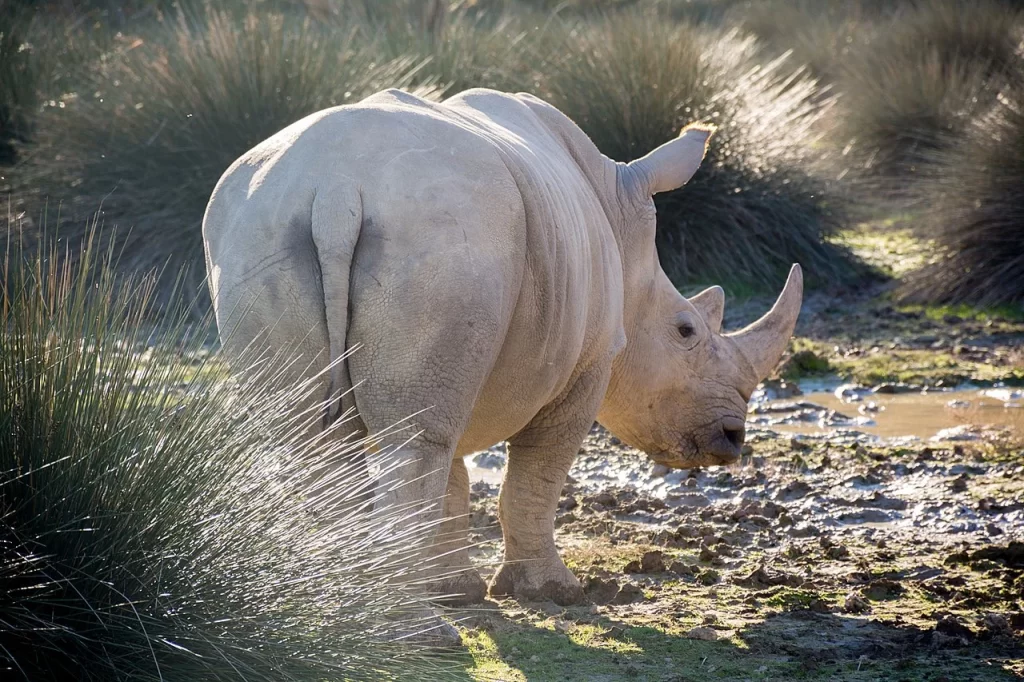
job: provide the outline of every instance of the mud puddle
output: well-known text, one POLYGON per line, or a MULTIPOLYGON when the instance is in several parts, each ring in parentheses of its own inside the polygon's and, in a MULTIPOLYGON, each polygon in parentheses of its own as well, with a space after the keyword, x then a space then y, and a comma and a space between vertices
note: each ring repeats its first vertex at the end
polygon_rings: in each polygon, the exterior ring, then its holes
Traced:
POLYGON ((786 398, 775 398, 762 392, 762 400, 751 405, 747 424, 755 430, 768 429, 782 433, 816 436, 849 435, 853 432, 888 440, 975 441, 1002 432, 1024 437, 1024 390, 1001 388, 955 390, 924 390, 909 386, 887 385, 872 389, 851 385, 840 385, 831 390, 808 391, 786 398))
MULTIPOLYGON (((779 436, 826 440, 835 445, 847 445, 875 443, 893 445, 917 442, 968 442, 1010 437, 1024 438, 1024 390, 1001 387, 984 389, 930 390, 900 385, 884 385, 874 389, 835 382, 806 383, 800 386, 765 386, 754 395, 748 416, 748 441, 754 443, 779 436)), ((591 485, 629 485, 662 498, 686 480, 688 471, 674 472, 651 477, 647 461, 623 461, 616 457, 594 461, 585 456, 593 448, 585 445, 584 454, 574 466, 573 475, 591 485)), ((465 458, 471 481, 495 486, 501 483, 507 448, 502 444, 465 458)), ((610 446, 620 446, 616 438, 607 436, 610 446)))

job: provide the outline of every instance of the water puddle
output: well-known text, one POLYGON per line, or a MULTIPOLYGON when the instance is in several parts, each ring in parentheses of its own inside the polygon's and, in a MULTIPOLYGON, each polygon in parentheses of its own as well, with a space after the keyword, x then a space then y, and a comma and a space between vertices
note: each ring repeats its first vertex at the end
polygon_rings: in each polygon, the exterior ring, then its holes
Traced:
POLYGON ((977 440, 994 432, 1012 432, 1024 437, 1024 391, 1006 388, 974 389, 927 392, 890 387, 893 393, 878 392, 846 384, 830 391, 807 392, 793 398, 766 400, 752 405, 748 419, 749 426, 785 433, 825 436, 836 433, 858 432, 883 439, 977 440))

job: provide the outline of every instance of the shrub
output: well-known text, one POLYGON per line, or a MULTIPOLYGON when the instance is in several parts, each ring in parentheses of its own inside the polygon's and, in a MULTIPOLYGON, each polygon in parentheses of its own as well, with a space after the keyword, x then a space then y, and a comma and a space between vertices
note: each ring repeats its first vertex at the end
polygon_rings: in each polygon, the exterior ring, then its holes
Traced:
POLYGON ((389 15, 388 19, 365 22, 361 30, 373 41, 381 54, 394 59, 413 58, 424 66, 413 82, 429 86, 439 84, 445 96, 475 87, 485 87, 512 92, 531 89, 538 76, 536 72, 550 46, 545 39, 550 22, 527 10, 507 11, 496 9, 488 12, 470 9, 449 15, 441 22, 428 27, 417 21, 404 20, 401 14, 389 15))
POLYGON ((134 278, 131 290, 116 288, 111 253, 98 257, 95 244, 87 244, 76 264, 50 249, 27 261, 7 253, 0 293, 0 650, 0 669, 8 680, 213 680, 436 679, 448 664, 394 638, 417 627, 425 605, 411 594, 419 574, 408 565, 427 533, 423 527, 395 531, 393 526, 407 510, 365 514, 366 476, 355 476, 347 459, 361 444, 340 445, 329 436, 305 442, 301 427, 309 418, 292 408, 310 386, 271 390, 272 373, 253 369, 231 388, 198 352, 203 333, 188 332, 183 319, 168 320, 168 331, 147 347, 145 330, 155 284, 152 278, 134 278), (336 524, 323 523, 311 511, 321 503, 296 494, 294 481, 328 471, 333 496, 351 508, 336 524))
POLYGON ((1021 38, 1022 14, 1006 4, 991 0, 970 3, 963 0, 923 0, 911 3, 879 28, 874 37, 850 55, 840 79, 844 106, 842 135, 854 141, 858 160, 870 173, 892 179, 917 172, 922 161, 946 140, 956 139, 973 116, 989 107, 1007 76, 1021 67, 1017 51, 1021 38))
POLYGON ((17 11, 0 4, 0 164, 8 164, 14 160, 14 151, 10 141, 25 138, 27 130, 27 114, 34 106, 34 95, 35 81, 32 62, 32 46, 26 47, 27 39, 25 32, 31 25, 31 17, 23 11, 17 11))
POLYGON ((969 303, 992 305, 1012 303, 1024 306, 1024 130, 1024 88, 1017 84, 1001 96, 993 111, 975 120, 964 137, 954 141, 931 158, 933 165, 917 192, 924 213, 915 225, 919 236, 933 241, 935 249, 933 262, 908 277, 903 286, 903 295, 912 300, 941 303, 969 303))
MULTIPOLYGON (((412 59, 379 60, 350 29, 347 33, 317 22, 279 14, 250 14, 241 19, 210 9, 197 14, 183 14, 136 37, 124 38, 116 49, 97 62, 73 93, 41 113, 39 143, 18 173, 16 190, 33 193, 35 210, 48 195, 50 206, 62 202, 60 212, 69 221, 61 232, 77 243, 90 213, 102 205, 103 223, 119 226, 120 269, 130 272, 166 265, 170 273, 185 265, 202 263, 201 220, 208 198, 218 178, 237 157, 264 139, 311 112, 355 100, 386 87, 410 85, 419 68, 412 59)), ((202 266, 196 266, 186 284, 189 294, 205 292, 202 266)), ((162 285, 159 297, 163 299, 168 288, 162 285)))
POLYGON ((878 0, 865 0, 842 2, 833 2, 817 0, 763 0, 741 4, 729 14, 729 19, 758 38, 759 42, 775 57, 791 51, 791 63, 808 67, 812 74, 832 83, 838 76, 840 65, 854 51, 868 40, 875 30, 874 25, 881 15, 878 0))
POLYGON ((793 261, 801 263, 812 282, 845 282, 861 273, 846 251, 828 241, 842 223, 841 198, 818 172, 821 155, 811 128, 830 104, 813 82, 800 73, 788 74, 781 60, 757 67, 754 40, 685 24, 671 25, 650 14, 622 14, 572 28, 565 37, 570 46, 547 68, 543 94, 579 124, 604 153, 617 160, 630 161, 678 134, 680 127, 690 121, 712 121, 719 127, 700 172, 682 189, 656 197, 659 224, 658 243, 662 264, 677 283, 706 280, 736 285, 777 287, 793 261))
POLYGON ((37 113, 45 100, 58 94, 71 78, 76 69, 76 62, 97 52, 106 39, 106 32, 102 30, 91 31, 86 35, 73 31, 60 17, 45 16, 10 0, 0 0, 0 165, 6 166, 14 162, 16 155, 16 145, 28 142, 31 138, 37 113))

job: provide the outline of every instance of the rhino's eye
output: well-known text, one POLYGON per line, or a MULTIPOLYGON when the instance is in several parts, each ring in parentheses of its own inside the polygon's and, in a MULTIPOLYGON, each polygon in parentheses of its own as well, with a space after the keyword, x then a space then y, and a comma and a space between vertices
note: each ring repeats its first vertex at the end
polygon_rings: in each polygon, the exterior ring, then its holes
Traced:
POLYGON ((688 323, 683 323, 678 326, 678 331, 682 338, 690 338, 696 334, 696 329, 692 324, 688 323))

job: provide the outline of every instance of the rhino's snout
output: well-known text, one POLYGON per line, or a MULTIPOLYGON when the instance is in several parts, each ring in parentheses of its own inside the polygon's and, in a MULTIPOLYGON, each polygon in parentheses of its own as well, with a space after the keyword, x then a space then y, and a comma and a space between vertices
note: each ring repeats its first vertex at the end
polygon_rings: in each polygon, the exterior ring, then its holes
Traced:
POLYGON ((732 417, 725 417, 718 424, 719 432, 709 445, 708 454, 724 465, 733 463, 739 459, 745 439, 745 423, 743 419, 732 417))

